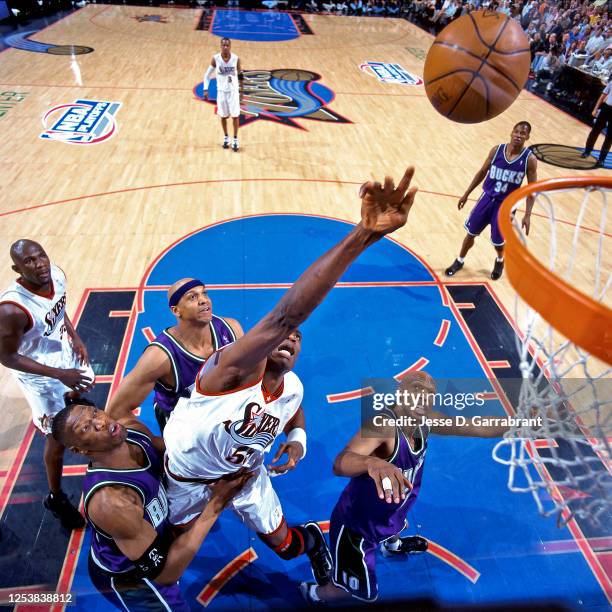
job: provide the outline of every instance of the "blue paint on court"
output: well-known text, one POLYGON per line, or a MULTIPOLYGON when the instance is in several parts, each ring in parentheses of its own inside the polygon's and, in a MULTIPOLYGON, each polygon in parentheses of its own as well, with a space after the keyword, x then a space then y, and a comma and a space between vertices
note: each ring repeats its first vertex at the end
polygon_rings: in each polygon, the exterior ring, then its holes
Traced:
POLYGON ((276 12, 261 12, 217 9, 214 14, 212 25, 212 33, 221 37, 228 37, 232 39, 263 42, 292 40, 299 37, 300 33, 291 17, 288 13, 276 12))
MULTIPOLYGON (((568 529, 557 529, 553 520, 540 519, 530 496, 511 494, 506 488, 507 471, 491 459, 492 440, 432 436, 424 471, 422 492, 409 516, 411 532, 417 532, 453 552, 481 573, 475 584, 431 553, 407 559, 378 559, 378 577, 382 601, 402 597, 432 597, 446 604, 477 604, 506 601, 527 602, 547 599, 585 610, 609 610, 606 599, 581 553, 548 554, 544 546, 553 541, 572 541, 568 529)), ((430 362, 426 369, 435 377, 483 378, 482 369, 450 309, 443 304, 438 286, 432 284, 403 287, 347 287, 334 289, 303 327, 303 348, 296 369, 305 386, 304 406, 309 434, 308 455, 293 473, 272 480, 290 525, 310 520, 326 521, 347 479, 332 476, 332 460, 358 428, 360 401, 329 404, 325 395, 360 388, 367 377, 390 377, 425 356, 430 362), (452 321, 448 337, 442 348, 433 344, 443 318, 452 321)), ((308 216, 273 215, 240 219, 204 229, 174 246, 153 268, 146 286, 169 285, 180 277, 196 276, 211 284, 292 283, 305 268, 349 230, 348 223, 308 216)), ((196 598, 214 575, 239 554, 253 546, 258 558, 228 582, 207 607, 212 610, 271 610, 302 606, 296 585, 311 578, 307 557, 284 563, 229 512, 224 514, 181 581, 183 592, 198 610, 196 598)), ((341 280, 346 282, 399 281, 432 282, 432 275, 416 256, 390 240, 383 240, 365 253, 341 280)), ((215 313, 239 318, 246 330, 275 305, 284 288, 211 289, 215 313)), ((145 310, 138 319, 126 369, 131 370, 147 343, 141 329, 151 327, 156 333, 175 322, 167 307, 165 290, 145 291, 145 310)), ((73 588, 77 595, 78 610, 106 610, 102 597, 93 595, 86 571, 87 540, 81 552, 73 588)), ((147 400, 141 418, 156 431, 151 405, 147 400)), ((484 414, 504 414, 498 401, 488 401, 484 414)))

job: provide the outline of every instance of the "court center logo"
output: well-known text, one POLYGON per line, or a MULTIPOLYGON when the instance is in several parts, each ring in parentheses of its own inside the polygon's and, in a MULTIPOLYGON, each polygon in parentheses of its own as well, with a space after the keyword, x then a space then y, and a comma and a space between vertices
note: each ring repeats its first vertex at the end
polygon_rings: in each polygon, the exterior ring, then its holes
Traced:
POLYGON ((113 136, 117 130, 115 116, 121 106, 120 102, 88 100, 75 100, 75 102, 56 106, 45 113, 42 120, 45 131, 40 134, 40 138, 48 140, 55 140, 71 144, 97 144, 106 140, 113 136))
MULTIPOLYGON (((275 70, 255 70, 245 71, 241 87, 242 99, 241 106, 240 125, 246 125, 258 120, 272 121, 300 129, 306 129, 295 120, 304 119, 340 124, 352 123, 353 122, 328 108, 335 96, 332 90, 318 82, 322 77, 317 73, 301 69, 277 69, 275 70)), ((217 96, 216 79, 212 79, 209 86, 208 102, 215 105, 217 96)), ((194 89, 195 98, 203 100, 203 84, 199 83, 194 89)))
POLYGON ((423 80, 420 77, 413 75, 397 63, 388 63, 384 62, 368 61, 359 65, 360 69, 368 74, 377 78, 380 82, 415 86, 423 84, 423 80))

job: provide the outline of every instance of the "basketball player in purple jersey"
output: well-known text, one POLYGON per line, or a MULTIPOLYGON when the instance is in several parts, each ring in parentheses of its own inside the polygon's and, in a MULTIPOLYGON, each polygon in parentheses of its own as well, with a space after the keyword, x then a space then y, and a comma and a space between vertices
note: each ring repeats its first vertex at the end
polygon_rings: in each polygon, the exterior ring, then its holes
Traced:
MULTIPOLYGON (((459 256, 445 271, 446 276, 453 276, 463 268, 466 255, 473 245, 476 237, 484 230, 487 225, 491 225, 491 242, 498 253, 490 276, 495 281, 502 276, 504 265, 504 246, 505 242, 498 225, 498 212, 503 201, 510 193, 519 188, 526 176, 529 183, 537 181, 537 159, 525 145, 530 136, 531 126, 527 121, 521 121, 514 126, 509 143, 496 146, 490 152, 482 167, 475 175, 467 190, 458 203, 458 210, 462 209, 467 201, 469 194, 484 180, 483 191, 465 224, 466 233, 459 256)), ((526 211, 521 223, 527 235, 529 233, 531 213, 534 201, 533 195, 526 198, 526 211)))
POLYGON ((207 358, 215 351, 241 337, 244 332, 237 320, 213 315, 212 304, 203 282, 197 279, 186 278, 175 282, 168 291, 169 307, 177 319, 177 324, 162 331, 147 347, 132 371, 125 377, 109 402, 106 410, 112 416, 117 412, 122 413, 127 408, 134 409, 140 406, 151 391, 155 391, 154 402, 155 415, 162 434, 171 413, 180 397, 189 397, 198 372, 207 358))
POLYGON ((384 556, 412 554, 427 551, 427 541, 420 536, 398 537, 406 524, 406 518, 420 491, 429 432, 445 435, 484 437, 500 437, 508 428, 504 426, 478 426, 468 423, 464 425, 435 423, 430 426, 424 421, 437 419, 448 420, 448 416, 432 410, 430 394, 435 394, 435 382, 427 373, 421 371, 408 374, 401 382, 399 390, 418 400, 378 412, 376 416, 388 418, 382 422, 374 420, 357 433, 334 461, 334 474, 351 478, 332 512, 330 523, 330 540, 334 563, 332 582, 322 587, 312 583, 302 583, 299 588, 307 602, 314 604, 356 598, 365 601, 373 601, 379 596, 375 568, 376 549, 380 547, 384 556))
POLYGON ((297 526, 288 526, 280 502, 271 484, 269 471, 288 471, 306 452, 306 437, 301 405, 303 390, 300 380, 292 371, 301 346, 301 335, 298 328, 310 315, 356 258, 370 246, 405 224, 416 193, 416 188, 408 189, 415 169, 408 167, 396 190, 390 177, 385 178, 384 187, 377 183, 365 183, 361 188, 361 220, 346 237, 309 267, 284 295, 277 305, 240 339, 215 353, 206 363, 198 375, 195 388, 189 400, 180 399, 164 432, 171 522, 186 527, 200 513, 209 493, 207 488, 220 477, 246 467, 256 472, 254 478, 231 502, 232 509, 281 559, 289 560, 308 554, 315 579, 320 585, 329 582, 331 556, 319 526, 313 522, 297 526), (287 434, 286 452, 290 459, 286 465, 265 469, 264 455, 283 431, 287 434))
POLYGON ((237 473, 233 479, 220 480, 214 488, 209 502, 191 530, 171 540, 167 498, 162 482, 164 445, 161 437, 157 437, 126 408, 116 420, 87 401, 76 399, 55 416, 52 422, 52 435, 58 442, 90 459, 83 486, 85 515, 92 530, 92 536, 89 560, 89 574, 92 582, 108 601, 123 610, 149 610, 185 612, 191 609, 182 598, 177 581, 193 558, 224 507, 253 475, 245 472, 237 473))

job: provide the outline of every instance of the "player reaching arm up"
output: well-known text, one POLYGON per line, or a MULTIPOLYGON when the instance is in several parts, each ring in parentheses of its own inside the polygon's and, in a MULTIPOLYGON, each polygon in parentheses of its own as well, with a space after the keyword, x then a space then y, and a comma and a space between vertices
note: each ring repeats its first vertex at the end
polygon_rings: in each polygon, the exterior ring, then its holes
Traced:
POLYGON ((256 471, 256 476, 229 504, 244 523, 283 560, 292 560, 304 554, 309 557, 314 578, 319 585, 327 584, 331 570, 331 557, 321 529, 315 520, 299 525, 288 525, 280 502, 269 477, 293 469, 306 452, 306 434, 302 407, 303 387, 293 368, 301 350, 302 334, 298 328, 325 297, 348 267, 363 251, 387 234, 404 226, 417 189, 409 188, 414 169, 408 168, 396 189, 391 178, 386 178, 384 184, 366 183, 361 188, 361 222, 339 243, 308 268, 282 298, 275 308, 242 337, 213 354, 204 365, 189 399, 179 401, 164 431, 171 523, 186 529, 201 512, 210 492, 206 489, 222 476, 245 467, 256 471), (268 469, 264 465, 264 457, 282 431, 288 435, 268 469), (284 454, 288 459, 281 465, 276 464, 284 454))
POLYGON ((275 308, 242 337, 217 355, 213 366, 202 372, 199 383, 200 389, 209 394, 222 393, 240 386, 252 384, 263 375, 268 355, 275 348, 305 321, 336 283, 352 262, 365 250, 386 235, 404 226, 416 194, 416 188, 409 188, 414 171, 414 167, 408 167, 396 189, 392 179, 386 176, 384 184, 368 182, 361 186, 361 220, 343 240, 322 256, 305 271, 277 304, 275 308))

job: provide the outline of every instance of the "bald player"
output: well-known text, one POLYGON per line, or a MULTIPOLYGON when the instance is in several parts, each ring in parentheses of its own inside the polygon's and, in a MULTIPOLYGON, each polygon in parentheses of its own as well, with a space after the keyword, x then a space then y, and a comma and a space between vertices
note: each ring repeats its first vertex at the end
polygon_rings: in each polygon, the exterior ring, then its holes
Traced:
POLYGON ((19 239, 10 248, 10 255, 13 262, 12 270, 20 276, 0 295, 0 363, 11 369, 31 408, 34 425, 45 435, 44 462, 50 491, 43 503, 67 530, 84 526, 83 518, 61 489, 64 447, 51 436, 50 419, 65 406, 64 398, 67 393, 78 393, 86 391, 93 385, 94 375, 89 363, 88 352, 66 313, 66 276, 60 268, 52 264, 42 246, 33 240, 19 239))
POLYGON ((162 434, 167 421, 179 398, 189 397, 198 371, 213 352, 243 336, 243 331, 237 320, 213 315, 211 300, 202 281, 198 279, 184 278, 174 283, 168 291, 168 304, 177 321, 176 325, 163 330, 147 347, 134 368, 121 383, 106 409, 111 415, 123 414, 126 407, 134 409, 140 406, 151 391, 155 390, 154 403, 155 415, 162 434))
POLYGON ((433 409, 436 387, 430 375, 422 371, 409 373, 401 382, 399 390, 408 401, 376 412, 374 418, 360 429, 336 458, 333 467, 335 475, 351 478, 332 511, 329 533, 334 562, 333 578, 326 586, 303 582, 300 586, 301 593, 309 604, 316 605, 347 600, 352 597, 364 601, 374 601, 378 595, 376 572, 376 552, 379 547, 384 556, 406 555, 425 552, 428 548, 427 540, 419 536, 399 537, 407 522, 407 516, 419 493, 430 432, 445 435, 480 437, 501 437, 509 428, 495 425, 479 426, 473 424, 459 425, 458 421, 433 409))

